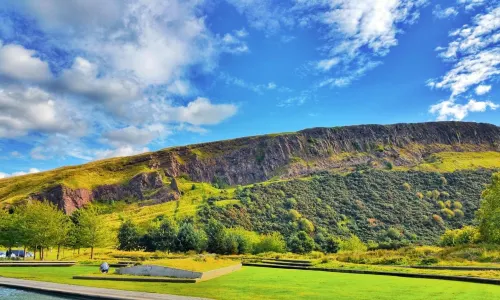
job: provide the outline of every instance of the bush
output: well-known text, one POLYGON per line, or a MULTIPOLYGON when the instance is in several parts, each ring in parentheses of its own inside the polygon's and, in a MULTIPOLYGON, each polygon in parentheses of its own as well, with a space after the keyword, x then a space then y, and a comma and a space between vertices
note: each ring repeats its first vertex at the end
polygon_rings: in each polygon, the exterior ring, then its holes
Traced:
POLYGON ((474 227, 470 226, 464 226, 462 229, 448 230, 441 236, 440 243, 443 246, 450 246, 465 245, 477 243, 479 241, 480 235, 478 229, 474 227))
POLYGON ((448 208, 443 208, 445 209, 441 209, 441 212, 446 218, 451 219, 455 216, 455 213, 451 210, 448 208))
POLYGON ((302 216, 301 215, 298 211, 294 209, 290 209, 288 213, 288 215, 290 219, 290 220, 294 221, 294 222, 299 220, 302 216))
POLYGON ((314 232, 315 228, 312 222, 305 218, 303 218, 299 220, 299 229, 308 233, 309 234, 313 232, 314 232))
POLYGON ((288 246, 293 253, 303 254, 311 252, 314 248, 314 242, 312 238, 305 232, 304 231, 300 231, 289 240, 289 242, 288 246))
POLYGON ((355 235, 351 235, 350 237, 346 239, 342 239, 340 242, 340 251, 348 251, 359 252, 363 252, 367 250, 367 246, 356 236, 355 235))
POLYGON ((337 253, 340 249, 340 243, 338 239, 332 236, 331 236, 326 239, 324 247, 324 251, 327 253, 337 253))
POLYGON ((403 187, 406 191, 410 191, 411 189, 411 185, 409 183, 405 182, 404 184, 403 182, 403 187))
POLYGON ((286 243, 283 237, 280 233, 276 232, 274 232, 270 234, 263 235, 260 237, 260 241, 255 245, 254 252, 255 253, 273 252, 282 253, 286 251, 286 243))
POLYGON ((453 204, 453 208, 461 210, 463 206, 459 201, 454 201, 453 204))

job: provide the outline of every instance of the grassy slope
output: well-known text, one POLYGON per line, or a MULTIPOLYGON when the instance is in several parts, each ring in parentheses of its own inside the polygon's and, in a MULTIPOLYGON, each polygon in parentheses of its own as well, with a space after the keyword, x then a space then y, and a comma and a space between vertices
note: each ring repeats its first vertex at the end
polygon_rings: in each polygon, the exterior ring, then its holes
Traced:
POLYGON ((205 198, 213 196, 224 196, 231 199, 220 201, 219 205, 224 205, 233 204, 240 201, 233 199, 235 188, 222 189, 218 189, 207 183, 195 183, 182 179, 178 180, 179 189, 184 193, 180 200, 149 206, 140 207, 137 203, 122 207, 108 216, 107 220, 111 228, 118 228, 121 223, 121 218, 130 219, 134 220, 138 225, 143 225, 158 216, 165 215, 172 216, 176 218, 181 218, 187 216, 195 216, 198 205, 202 204, 205 198), (194 183, 195 189, 191 189, 194 183))
POLYGON ((74 189, 79 188, 83 188, 92 189, 99 185, 123 183, 129 180, 138 173, 151 171, 146 163, 139 163, 129 164, 133 159, 138 157, 128 157, 124 158, 117 158, 98 161, 83 165, 77 166, 65 167, 45 172, 3 179, 0 179, 0 202, 11 203, 26 198, 29 194, 37 192, 54 185, 61 184, 74 189))
POLYGON ((97 266, 87 267, 79 266, 66 268, 43 267, 31 268, 16 268, 8 267, 0 269, 0 275, 10 277, 98 287, 149 292, 206 297, 216 299, 351 299, 424 299, 451 299, 455 300, 464 299, 471 300, 494 299, 500 297, 500 286, 427 279, 402 278, 372 275, 345 274, 296 270, 271 269, 246 267, 240 271, 208 281, 195 284, 149 283, 141 283, 77 280, 70 279, 74 275, 82 275, 95 272, 97 266))

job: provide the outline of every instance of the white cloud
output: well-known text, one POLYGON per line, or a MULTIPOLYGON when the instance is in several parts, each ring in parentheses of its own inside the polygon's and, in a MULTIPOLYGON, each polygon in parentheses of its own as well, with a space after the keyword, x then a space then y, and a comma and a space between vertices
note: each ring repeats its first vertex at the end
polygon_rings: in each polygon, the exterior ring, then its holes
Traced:
POLYGON ((109 104, 116 102, 125 102, 136 99, 139 95, 140 88, 138 83, 132 80, 123 78, 99 76, 99 71, 96 65, 81 57, 77 57, 74 62, 71 68, 62 71, 62 75, 58 79, 57 84, 62 91, 86 97, 94 100, 106 102, 109 104))
POLYGON ((130 146, 124 146, 114 149, 97 150, 93 153, 95 154, 95 159, 101 159, 115 157, 119 157, 135 155, 151 151, 147 147, 137 148, 130 146))
POLYGON ((315 63, 315 69, 332 74, 332 76, 323 79, 319 86, 344 86, 361 77, 365 72, 378 64, 379 57, 385 56, 391 48, 398 43, 397 37, 402 31, 402 25, 411 24, 420 16, 418 10, 427 1, 395 0, 315 0, 311 1, 297 0, 293 10, 298 19, 300 24, 318 24, 325 41, 322 48, 325 58, 315 63))
POLYGON ((0 179, 11 177, 20 176, 28 174, 32 174, 40 172, 40 170, 36 168, 30 168, 27 172, 25 171, 21 171, 15 172, 11 174, 6 173, 2 172, 0 172, 0 179))
POLYGON ((159 111, 165 113, 164 117, 169 120, 184 123, 188 123, 194 125, 212 125, 220 123, 222 121, 235 115, 238 109, 234 104, 212 104, 209 99, 200 97, 190 102, 186 106, 170 107, 165 107, 159 111))
POLYGON ((441 6, 439 4, 434 7, 433 14, 436 18, 440 19, 444 19, 458 15, 458 11, 453 7, 441 8, 441 6))
POLYGON ((470 10, 483 5, 488 1, 490 0, 458 0, 457 2, 462 5, 464 5, 467 10, 470 10))
POLYGON ((170 133, 162 124, 153 124, 142 128, 138 128, 134 126, 129 126, 124 128, 112 130, 103 134, 104 142, 112 145, 118 148, 128 146, 142 145, 146 145, 158 137, 163 136, 170 133))
POLYGON ((461 28, 450 33, 450 37, 455 38, 446 48, 442 47, 438 48, 439 54, 445 61, 453 63, 452 68, 443 77, 430 81, 429 86, 437 88, 451 90, 451 97, 455 97, 468 91, 470 88, 484 83, 500 74, 500 48, 494 46, 500 41, 500 7, 496 7, 474 17, 472 25, 465 25, 461 28))
POLYGON ((37 51, 27 49, 22 46, 13 44, 3 45, 0 40, 0 76, 4 76, 12 80, 31 81, 35 81, 37 82, 49 80, 52 76, 48 63, 35 56, 37 51))
POLYGON ((78 136, 83 134, 86 129, 86 125, 82 120, 78 118, 78 114, 71 112, 68 116, 68 111, 63 103, 52 95, 41 89, 33 87, 25 89, 14 87, 8 87, 0 91, 0 137, 14 137, 24 135, 31 131, 35 131, 45 133, 65 133, 78 136))
POLYGON ((492 88, 491 85, 480 85, 476 87, 475 91, 477 95, 483 95, 489 92, 491 89, 492 88))
POLYGON ((434 105, 430 106, 429 112, 433 114, 437 114, 437 120, 441 121, 450 120, 455 120, 459 121, 464 119, 470 112, 484 112, 489 108, 495 110, 500 107, 500 106, 490 101, 477 101, 472 99, 466 104, 458 104, 453 100, 446 100, 434 105))
POLYGON ((219 76, 219 79, 226 83, 224 84, 237 86, 242 88, 250 90, 256 93, 261 94, 269 90, 275 90, 279 92, 291 92, 292 89, 282 86, 278 86, 275 82, 270 82, 267 84, 257 84, 245 81, 245 80, 230 75, 222 72, 219 76))
POLYGON ((265 31, 267 34, 271 35, 277 33, 283 26, 287 27, 293 24, 294 20, 289 13, 287 7, 282 7, 279 2, 274 2, 270 0, 227 0, 225 1, 234 6, 238 12, 246 17, 250 26, 256 29, 265 31))
POLYGON ((248 35, 248 33, 242 34, 242 32, 240 31, 235 31, 234 33, 235 34, 227 33, 220 39, 221 47, 222 51, 234 54, 238 54, 245 53, 249 52, 249 48, 246 43, 243 39, 244 38, 248 35))
POLYGON ((317 63, 317 68, 323 71, 329 71, 333 66, 337 65, 340 61, 341 60, 337 57, 334 57, 334 58, 322 60, 317 63))

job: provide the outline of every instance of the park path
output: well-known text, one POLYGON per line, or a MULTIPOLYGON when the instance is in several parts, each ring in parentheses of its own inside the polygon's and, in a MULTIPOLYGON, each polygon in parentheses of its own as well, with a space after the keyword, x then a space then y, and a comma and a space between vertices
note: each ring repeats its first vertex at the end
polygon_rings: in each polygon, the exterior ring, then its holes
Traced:
POLYGON ((90 287, 74 285, 45 282, 19 279, 0 277, 0 286, 38 292, 50 293, 56 295, 60 295, 73 296, 92 299, 127 300, 201 300, 206 298, 201 298, 162 294, 130 291, 90 287))

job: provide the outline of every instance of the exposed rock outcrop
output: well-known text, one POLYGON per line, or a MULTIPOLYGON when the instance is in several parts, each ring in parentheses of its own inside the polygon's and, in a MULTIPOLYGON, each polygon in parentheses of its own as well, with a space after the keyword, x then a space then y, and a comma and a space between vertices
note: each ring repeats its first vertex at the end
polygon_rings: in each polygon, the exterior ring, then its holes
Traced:
POLYGON ((147 198, 152 199, 157 203, 167 202, 179 199, 179 191, 171 188, 163 183, 161 174, 158 172, 153 172, 149 173, 142 173, 135 176, 126 184, 105 185, 99 186, 93 190, 83 189, 73 189, 60 185, 51 188, 43 192, 31 195, 32 199, 49 201, 53 203, 68 214, 70 214, 75 210, 84 206, 93 201, 101 201, 105 202, 122 200, 126 199, 143 200, 147 198), (152 193, 149 197, 145 194, 152 193))
POLYGON ((91 191, 82 189, 72 190, 60 185, 33 196, 37 199, 49 199, 67 212, 71 211, 93 200, 112 201, 133 198, 139 200, 152 199, 159 203, 178 199, 180 194, 179 188, 175 177, 189 177, 192 181, 225 183, 230 185, 255 183, 275 177, 289 177, 307 175, 317 171, 337 169, 346 170, 361 166, 368 166, 372 168, 384 168, 388 165, 411 167, 420 163, 434 153, 445 151, 500 151, 500 127, 491 124, 459 122, 432 122, 428 123, 383 125, 367 125, 327 128, 314 128, 286 134, 256 136, 216 142, 164 149, 159 151, 127 158, 126 166, 145 165, 156 172, 139 174, 124 184, 100 186, 91 191), (170 186, 164 186, 162 179, 162 174, 173 179, 170 186))

